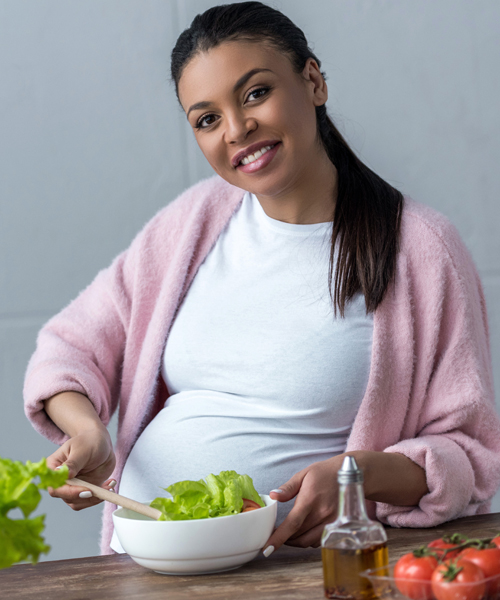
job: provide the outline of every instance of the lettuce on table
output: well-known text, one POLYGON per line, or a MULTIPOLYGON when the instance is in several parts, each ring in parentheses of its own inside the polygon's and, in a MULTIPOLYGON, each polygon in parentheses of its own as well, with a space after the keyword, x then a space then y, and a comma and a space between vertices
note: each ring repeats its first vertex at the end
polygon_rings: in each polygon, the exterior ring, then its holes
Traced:
POLYGON ((37 507, 41 499, 40 489, 57 488, 64 484, 68 476, 68 468, 64 466, 56 472, 48 468, 44 459, 37 463, 28 461, 24 464, 18 461, 0 458, 0 569, 8 567, 18 562, 24 561, 37 562, 41 553, 47 553, 50 549, 41 534, 44 528, 44 515, 28 518, 37 507), (9 512, 15 509, 20 509, 24 517, 15 519, 9 517, 9 512), (40 478, 38 483, 32 482, 35 477, 40 478))
POLYGON ((173 498, 158 497, 150 503, 151 506, 161 511, 162 515, 158 520, 191 520, 233 515, 241 512, 244 498, 252 500, 264 508, 264 503, 255 489, 252 479, 247 475, 240 475, 234 471, 223 471, 218 475, 210 474, 204 479, 197 481, 188 480, 175 483, 164 489, 171 494, 173 498))

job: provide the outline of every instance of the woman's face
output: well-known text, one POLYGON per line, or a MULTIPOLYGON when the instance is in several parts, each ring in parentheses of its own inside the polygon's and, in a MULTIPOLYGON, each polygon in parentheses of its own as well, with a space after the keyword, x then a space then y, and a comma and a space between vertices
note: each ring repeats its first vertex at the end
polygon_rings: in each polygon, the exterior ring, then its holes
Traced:
POLYGON ((295 73, 288 57, 264 42, 234 41, 224 43, 208 51, 196 55, 186 66, 179 82, 179 97, 203 153, 213 168, 220 176, 233 185, 263 196, 281 196, 301 185, 302 178, 309 179, 325 154, 317 136, 315 107, 324 104, 327 98, 326 85, 315 61, 309 59, 302 74, 295 73))

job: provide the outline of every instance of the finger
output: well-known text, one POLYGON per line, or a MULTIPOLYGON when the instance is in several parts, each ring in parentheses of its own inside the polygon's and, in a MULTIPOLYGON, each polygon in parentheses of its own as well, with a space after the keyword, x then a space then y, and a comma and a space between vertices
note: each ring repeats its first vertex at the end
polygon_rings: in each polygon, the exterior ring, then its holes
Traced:
POLYGON ((70 508, 75 511, 79 511, 90 507, 95 506, 103 502, 102 500, 93 496, 92 498, 88 499, 81 500, 77 502, 71 503, 67 503, 70 508))
POLYGON ((50 469, 55 470, 59 467, 62 466, 67 458, 67 455, 62 446, 47 458, 46 463, 50 469))
MULTIPOLYGON (((92 495, 93 492, 82 486, 67 485, 57 489, 49 488, 47 490, 52 497, 59 498, 63 500, 69 507, 76 511, 100 504, 102 500, 92 495)), ((107 488, 112 492, 114 488, 107 488)), ((114 480, 110 480, 111 484, 114 480)))
POLYGON ((298 538, 319 525, 323 527, 325 523, 332 522, 336 517, 337 513, 336 508, 332 510, 331 506, 326 506, 313 502, 310 507, 309 512, 301 527, 289 538, 292 540, 298 538))
POLYGON ((68 478, 73 478, 78 476, 82 478, 98 485, 103 481, 104 477, 99 478, 98 469, 90 468, 88 463, 89 459, 89 448, 82 449, 80 445, 71 444, 70 440, 60 448, 59 452, 56 451, 52 456, 55 461, 61 463, 54 468, 66 465, 68 469, 68 478), (84 475, 87 470, 87 476, 84 475))
POLYGON ((266 557, 283 545, 289 538, 299 530, 307 515, 307 511, 295 505, 282 523, 273 533, 264 546, 263 553, 266 557))
POLYGON ((66 456, 57 457, 53 457, 49 465, 49 459, 47 459, 47 466, 53 470, 58 470, 64 465, 68 467, 68 479, 72 478, 79 474, 80 469, 76 462, 70 459, 66 459, 66 456))
POLYGON ((72 451, 72 447, 69 440, 47 458, 47 466, 55 471, 63 465, 68 466, 68 477, 70 478, 75 477, 84 467, 86 458, 80 455, 79 460, 75 455, 79 454, 72 451))
MULTIPOLYGON (((80 487, 83 491, 79 493, 78 498, 80 499, 75 501, 68 504, 72 509, 76 511, 93 506, 99 504, 104 501, 93 495, 91 491, 83 487, 80 487)), ((115 492, 114 488, 118 482, 114 479, 110 479, 103 483, 102 488, 108 491, 115 492)), ((69 486, 74 488, 78 486, 76 486, 69 486)))
POLYGON ((285 543, 287 545, 297 547, 301 547, 305 548, 311 546, 316 548, 321 545, 321 537, 326 523, 322 523, 317 525, 305 533, 299 536, 293 538, 289 538, 285 543))
MULTIPOLYGON (((55 498, 59 498, 63 500, 68 503, 78 502, 81 493, 89 492, 88 488, 82 486, 64 485, 56 489, 48 488, 49 495, 55 498)), ((84 498, 88 495, 86 494, 82 497, 84 498)))
POLYGON ((270 494, 271 498, 280 502, 286 502, 295 497, 299 491, 303 480, 307 472, 308 471, 304 470, 296 474, 284 484, 273 490, 271 490, 270 494))
POLYGON ((66 461, 65 459, 64 463, 68 468, 68 479, 78 476, 81 472, 85 465, 81 464, 79 460, 75 460, 71 455, 66 461))

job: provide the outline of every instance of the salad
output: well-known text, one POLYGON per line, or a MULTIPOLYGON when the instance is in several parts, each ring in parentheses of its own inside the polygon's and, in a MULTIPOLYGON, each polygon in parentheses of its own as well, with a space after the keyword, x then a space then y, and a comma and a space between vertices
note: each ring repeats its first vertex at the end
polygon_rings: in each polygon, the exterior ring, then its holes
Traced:
POLYGON ((164 489, 171 494, 172 498, 158 497, 149 505, 161 511, 163 515, 157 520, 189 520, 210 518, 233 515, 264 507, 265 505, 255 488, 252 479, 247 475, 240 475, 235 470, 221 471, 218 475, 210 474, 198 481, 189 480, 177 482, 164 489))

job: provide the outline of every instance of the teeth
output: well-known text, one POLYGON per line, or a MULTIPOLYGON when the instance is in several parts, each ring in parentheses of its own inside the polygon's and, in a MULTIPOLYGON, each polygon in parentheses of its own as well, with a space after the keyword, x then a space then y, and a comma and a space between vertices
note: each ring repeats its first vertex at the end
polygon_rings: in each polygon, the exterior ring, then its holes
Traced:
POLYGON ((241 160, 241 164, 246 165, 253 162, 259 158, 268 151, 275 146, 266 146, 252 154, 251 154, 245 157, 241 160))

